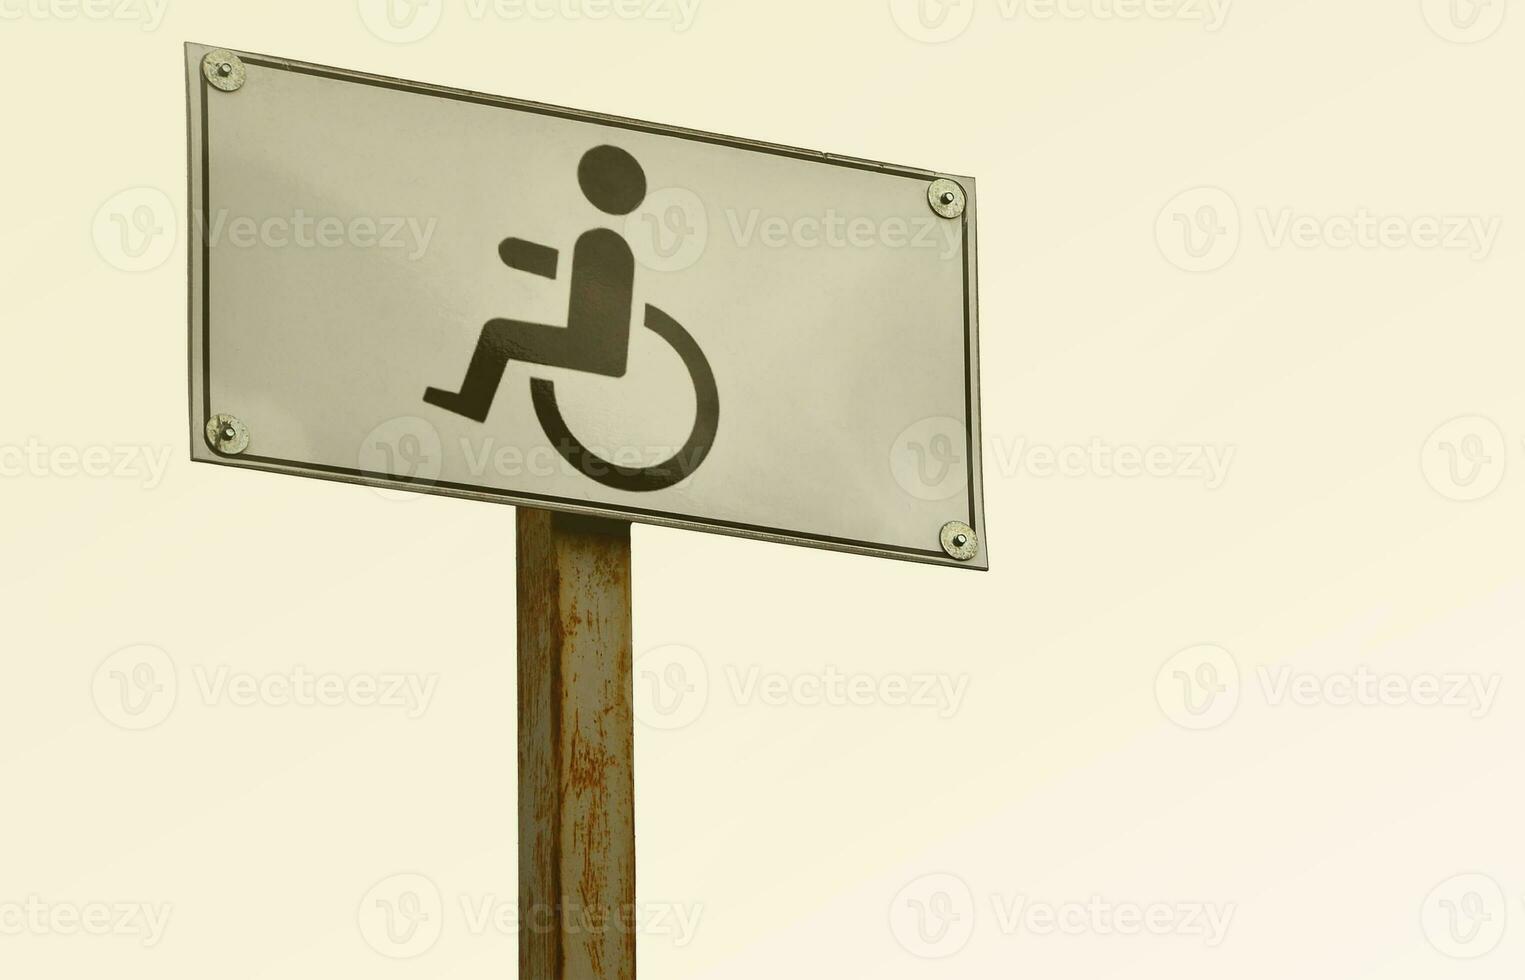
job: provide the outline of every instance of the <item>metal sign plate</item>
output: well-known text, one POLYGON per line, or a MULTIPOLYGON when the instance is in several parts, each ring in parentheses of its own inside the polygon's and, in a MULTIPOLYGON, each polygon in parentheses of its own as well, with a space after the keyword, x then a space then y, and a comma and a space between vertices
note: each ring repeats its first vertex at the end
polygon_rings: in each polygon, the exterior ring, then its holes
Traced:
POLYGON ((624 519, 908 560, 984 569, 975 280, 974 180, 188 44, 191 226, 191 455, 205 462, 624 519))

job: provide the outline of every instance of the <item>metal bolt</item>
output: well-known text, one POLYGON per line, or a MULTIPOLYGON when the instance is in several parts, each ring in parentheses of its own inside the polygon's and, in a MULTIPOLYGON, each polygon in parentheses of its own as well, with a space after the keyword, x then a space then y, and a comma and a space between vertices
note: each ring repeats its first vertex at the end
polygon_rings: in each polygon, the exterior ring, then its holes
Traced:
POLYGON ((207 421, 205 429, 206 440, 210 448, 218 454, 226 456, 236 456, 245 452, 250 444, 250 435, 247 426, 240 420, 234 416, 222 414, 213 416, 207 421))
POLYGON ((979 553, 978 537, 972 527, 961 521, 951 521, 943 526, 940 533, 940 538, 943 549, 950 557, 963 562, 972 561, 979 553))
POLYGON ((928 201, 933 210, 944 218, 955 219, 963 216, 967 205, 967 198, 964 189, 955 181, 944 178, 933 181, 928 189, 928 201))
POLYGON ((244 85, 246 78, 246 69, 241 59, 235 54, 226 50, 218 49, 207 53, 203 60, 203 74, 210 84, 221 91, 230 92, 236 91, 244 85))

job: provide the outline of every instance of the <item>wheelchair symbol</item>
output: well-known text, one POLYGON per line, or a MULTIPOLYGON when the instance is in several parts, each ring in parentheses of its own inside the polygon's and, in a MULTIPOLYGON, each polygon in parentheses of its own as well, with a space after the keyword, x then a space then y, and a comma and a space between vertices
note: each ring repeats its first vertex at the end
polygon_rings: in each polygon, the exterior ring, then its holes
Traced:
MULTIPOLYGON (((427 403, 478 422, 485 422, 509 361, 570 369, 618 379, 626 375, 632 319, 635 258, 625 238, 611 229, 593 229, 580 236, 573 251, 570 274, 571 296, 566 327, 495 318, 484 325, 459 393, 430 387, 423 397, 427 403)), ((699 345, 682 325, 654 305, 645 307, 644 325, 678 352, 696 392, 697 412, 687 443, 665 462, 642 468, 621 467, 598 456, 573 435, 562 416, 552 381, 531 378, 531 399, 539 422, 559 453, 586 476, 607 487, 636 493, 667 489, 687 479, 708 457, 718 432, 719 399, 715 376, 699 345)), ((633 155, 607 144, 588 151, 579 164, 578 179, 585 196, 598 209, 610 215, 629 215, 639 208, 648 194, 645 174, 633 155)), ((558 250, 512 237, 500 244, 499 255, 510 268, 555 280, 558 273, 558 250)))

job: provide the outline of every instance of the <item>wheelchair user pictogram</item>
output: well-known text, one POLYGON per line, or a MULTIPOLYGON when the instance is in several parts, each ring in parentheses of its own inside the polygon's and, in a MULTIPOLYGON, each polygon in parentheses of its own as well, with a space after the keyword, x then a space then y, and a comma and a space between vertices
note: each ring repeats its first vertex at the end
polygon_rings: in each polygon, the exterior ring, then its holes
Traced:
MULTIPOLYGON (((425 402, 480 423, 486 421, 509 362, 516 361, 622 379, 626 375, 632 326, 635 259, 630 246, 620 234, 604 227, 582 233, 573 250, 570 274, 571 296, 566 326, 493 318, 484 325, 459 392, 427 388, 425 402)), ((715 376, 702 350, 684 327, 656 306, 645 306, 644 325, 674 349, 683 361, 696 393, 696 420, 685 445, 667 461, 643 468, 622 467, 599 457, 572 434, 558 407, 553 381, 531 378, 531 398, 539 422, 559 453, 585 475, 608 488, 645 493, 669 488, 688 478, 709 455, 718 432, 719 400, 715 376)), ((645 174, 637 160, 625 150, 604 144, 585 153, 578 168, 578 181, 587 199, 600 210, 615 217, 631 214, 641 206, 648 192, 645 174)), ((558 274, 559 253, 556 249, 511 237, 500 244, 499 255, 509 268, 555 280, 558 274)))

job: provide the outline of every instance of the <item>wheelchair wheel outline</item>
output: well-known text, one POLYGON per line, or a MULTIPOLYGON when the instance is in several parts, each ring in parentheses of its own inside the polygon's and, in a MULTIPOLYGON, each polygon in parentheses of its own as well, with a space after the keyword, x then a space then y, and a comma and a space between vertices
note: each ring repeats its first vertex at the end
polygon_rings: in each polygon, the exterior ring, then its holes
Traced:
POLYGON ((631 492, 652 492, 672 487, 691 476, 705 460, 713 448, 719 425, 719 397, 717 384, 710 364, 695 340, 677 321, 655 306, 647 304, 644 325, 669 344, 680 356, 690 376, 696 395, 696 415, 694 425, 685 445, 667 460, 652 467, 636 468, 622 467, 603 459, 589 449, 570 431, 557 405, 554 382, 537 378, 531 380, 532 401, 541 426, 561 456, 589 478, 606 487, 631 492))

